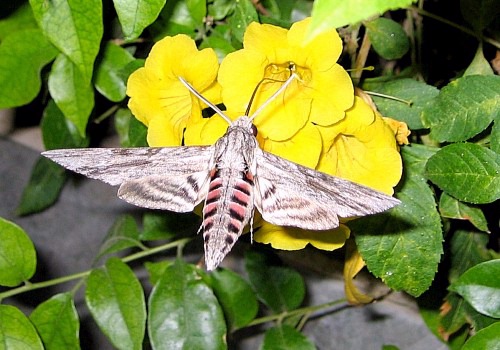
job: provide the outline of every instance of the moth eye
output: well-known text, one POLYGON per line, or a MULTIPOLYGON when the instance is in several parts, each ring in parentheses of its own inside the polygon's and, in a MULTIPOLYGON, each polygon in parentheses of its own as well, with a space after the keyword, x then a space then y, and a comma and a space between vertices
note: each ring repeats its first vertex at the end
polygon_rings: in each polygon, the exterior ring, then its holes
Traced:
POLYGON ((252 124, 251 128, 253 136, 256 137, 258 132, 257 128, 256 126, 252 124))

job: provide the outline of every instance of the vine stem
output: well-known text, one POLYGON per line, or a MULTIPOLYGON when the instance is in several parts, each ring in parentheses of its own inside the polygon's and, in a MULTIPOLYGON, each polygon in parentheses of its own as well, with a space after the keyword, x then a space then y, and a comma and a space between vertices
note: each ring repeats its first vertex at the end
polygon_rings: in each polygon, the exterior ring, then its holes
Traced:
MULTIPOLYGON (((90 269, 85 271, 61 277, 41 282, 33 283, 27 282, 23 285, 17 288, 12 289, 2 293, 0 293, 0 301, 6 298, 29 291, 44 288, 87 277, 94 269, 90 269)), ((162 245, 132 254, 128 256, 121 258, 122 262, 126 263, 146 257, 176 247, 183 247, 192 238, 185 238, 162 245)))
MULTIPOLYGON (((248 324, 244 326, 246 328, 273 321, 280 321, 288 317, 299 315, 309 315, 317 311, 323 310, 337 305, 342 303, 346 303, 347 299, 344 298, 336 300, 327 303, 306 307, 301 308, 290 311, 286 311, 281 313, 262 317, 255 319, 248 324)), ((242 328, 237 328, 232 331, 235 331, 242 328)))
POLYGON ((421 8, 411 7, 417 11, 420 15, 428 17, 448 25, 457 29, 478 39, 488 43, 500 49, 500 42, 488 37, 483 36, 466 27, 459 25, 447 19, 427 11, 421 8))

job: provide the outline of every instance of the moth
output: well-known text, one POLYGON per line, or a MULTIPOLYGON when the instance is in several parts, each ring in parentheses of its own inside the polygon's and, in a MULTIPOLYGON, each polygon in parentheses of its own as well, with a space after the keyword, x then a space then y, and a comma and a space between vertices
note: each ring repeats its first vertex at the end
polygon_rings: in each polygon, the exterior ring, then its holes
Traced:
MULTIPOLYGON (((309 230, 327 230, 339 226, 339 217, 357 217, 382 212, 400 203, 397 199, 364 186, 319 172, 284 159, 260 149, 254 134, 252 120, 265 105, 251 116, 243 116, 233 122, 180 77, 187 88, 229 122, 228 131, 212 146, 188 146, 157 148, 100 148, 51 150, 41 154, 74 172, 118 186, 118 197, 130 203, 141 207, 179 212, 191 212, 199 202, 204 201, 202 230, 204 242, 206 268, 210 271, 215 269, 232 248, 247 224, 251 224, 255 208, 261 213, 263 219, 270 223, 281 226, 292 226, 309 230)), ((269 100, 285 89, 292 79, 288 79, 269 100)))

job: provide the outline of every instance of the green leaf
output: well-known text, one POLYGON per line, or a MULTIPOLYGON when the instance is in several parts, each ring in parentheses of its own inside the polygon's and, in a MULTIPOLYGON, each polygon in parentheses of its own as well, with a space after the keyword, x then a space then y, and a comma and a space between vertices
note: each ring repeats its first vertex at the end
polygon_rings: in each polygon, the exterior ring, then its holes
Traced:
POLYGON ((445 298, 445 302, 442 307, 441 316, 442 316, 440 324, 439 329, 441 336, 451 335, 457 332, 461 329, 467 324, 467 316, 466 303, 463 298, 454 293, 449 293, 445 298))
POLYGON ((164 212, 148 212, 143 215, 143 231, 140 237, 142 241, 165 239, 169 239, 177 235, 181 235, 196 232, 200 226, 200 219, 196 214, 190 213, 180 213, 168 212, 162 211, 164 212))
POLYGON ((294 328, 290 326, 286 325, 281 325, 268 329, 265 334, 263 342, 261 348, 263 350, 275 350, 280 349, 285 350, 312 350, 316 349, 315 345, 305 336, 294 328))
POLYGON ((246 29, 250 23, 259 21, 258 15, 256 9, 251 0, 238 0, 235 7, 234 12, 228 19, 228 24, 230 27, 233 35, 238 41, 243 42, 243 37, 246 29))
POLYGON ((88 0, 84 1, 72 0, 30 0, 34 15, 40 27, 51 42, 74 63, 81 74, 84 82, 89 83, 92 76, 94 60, 99 50, 101 38, 103 34, 102 0, 88 0))
POLYGON ((0 285, 10 287, 14 287, 31 278, 35 272, 36 268, 36 254, 34 246, 29 237, 22 228, 7 220, 0 218, 0 285))
POLYGON ((197 32, 198 26, 204 25, 195 21, 189 12, 189 10, 186 1, 167 1, 166 4, 160 13, 159 17, 148 29, 154 37, 154 41, 160 40, 168 35, 173 36, 179 34, 186 34, 193 38, 197 37, 197 32))
POLYGON ((166 0, 151 0, 147 1, 139 0, 113 0, 114 5, 120 22, 125 40, 133 40, 139 37, 145 28, 155 21, 163 7, 165 6, 166 0))
POLYGON ((409 51, 409 40, 401 25, 394 21, 386 18, 381 17, 371 21, 366 22, 365 25, 367 29, 367 33, 374 49, 379 55, 386 59, 390 60, 399 59, 409 51))
POLYGON ((17 215, 26 215, 42 211, 53 204, 57 199, 66 179, 66 171, 60 166, 46 158, 40 157, 34 167, 28 184, 24 190, 19 204, 16 210, 17 215))
POLYGON ((488 316, 496 318, 500 318, 500 278, 492 278, 492 276, 500 276, 500 259, 496 259, 481 263, 469 269, 450 285, 449 290, 453 291, 459 294, 475 309, 479 312, 488 316))
POLYGON ((105 267, 93 270, 87 281, 87 286, 85 294, 85 299, 88 307, 93 317, 103 332, 110 340, 117 349, 141 349, 145 331, 146 309, 144 294, 142 287, 132 270, 118 258, 111 258, 106 263, 105 267))
POLYGON ((247 325, 256 317, 258 310, 258 304, 257 299, 250 285, 241 276, 227 269, 219 269, 210 274, 212 287, 216 296, 224 311, 228 323, 231 329, 237 329, 242 328, 247 325))
POLYGON ((43 350, 44 348, 40 339, 34 327, 23 313, 15 307, 8 305, 0 305, 0 343, 3 349, 10 350, 10 349, 15 350, 19 349, 26 350, 43 350))
POLYGON ((500 113, 500 96, 497 91, 500 91, 500 77, 496 76, 479 76, 475 75, 460 78, 452 82, 442 89, 440 93, 435 100, 424 109, 422 117, 423 124, 431 130, 430 137, 440 142, 454 142, 467 140, 486 129, 493 120, 495 116, 500 113))
POLYGON ((468 303, 464 303, 464 308, 467 314, 467 320, 472 326, 474 333, 480 330, 489 326, 494 323, 499 321, 498 318, 493 318, 482 314, 477 311, 468 303))
POLYGON ((480 43, 473 59, 469 66, 467 68, 463 75, 465 76, 474 75, 494 75, 494 72, 489 63, 484 56, 483 51, 483 47, 481 43, 480 43))
POLYGON ((180 261, 166 268, 163 275, 154 287, 149 300, 148 331, 152 347, 158 349, 226 349, 226 327, 222 311, 211 289, 199 276, 195 268, 180 261))
POLYGON ((259 299, 276 313, 293 310, 301 305, 305 296, 305 284, 301 275, 296 271, 286 267, 271 265, 271 260, 262 254, 252 251, 248 251, 245 255, 245 266, 252 286, 256 292, 259 299))
POLYGON ((465 20, 470 23, 476 32, 480 33, 500 14, 500 8, 496 0, 460 0, 460 6, 461 12, 465 20))
POLYGON ((193 19, 196 23, 203 23, 207 13, 207 1, 205 0, 185 0, 190 14, 193 19))
POLYGON ((457 230, 453 235, 450 241, 450 246, 451 252, 450 256, 451 264, 449 276, 451 282, 455 280, 466 271, 470 268, 480 263, 492 259, 487 249, 487 246, 489 239, 488 235, 480 233, 461 230, 457 230))
POLYGON ((31 8, 28 3, 24 3, 16 9, 13 13, 6 17, 0 20, 0 42, 5 40, 7 36, 18 31, 30 29, 37 29, 38 27, 33 15, 31 8))
POLYGON ((116 102, 123 100, 126 96, 126 80, 123 79, 121 72, 128 64, 134 61, 134 57, 127 51, 121 47, 109 42, 105 47, 100 61, 96 70, 95 85, 97 90, 104 96, 111 101, 116 102))
POLYGON ((87 123, 91 112, 94 106, 94 93, 91 85, 82 75, 73 63, 61 53, 54 62, 48 81, 48 85, 50 93, 58 107, 63 113, 67 119, 74 123, 80 133, 81 137, 85 137, 87 123))
POLYGON ((439 94, 439 90, 432 86, 412 79, 381 80, 373 79, 366 81, 363 85, 364 89, 373 91, 377 93, 386 95, 389 97, 371 96, 376 104, 380 112, 383 116, 390 117, 407 123, 410 129, 414 130, 424 128, 421 119, 423 109, 439 94), (394 97, 412 104, 406 103, 389 98, 394 97))
POLYGON ((490 150, 475 144, 467 143, 461 143, 457 144, 452 144, 444 147, 428 160, 426 167, 425 176, 444 191, 461 201, 472 203, 489 203, 494 201, 500 197, 500 155, 490 150))
POLYGON ((500 322, 497 322, 479 331, 473 336, 467 340, 461 350, 475 350, 479 349, 484 350, 498 350, 500 342, 500 322))
POLYGON ((79 338, 79 318, 73 301, 72 294, 68 293, 57 294, 48 300, 38 305, 29 318, 36 328, 44 344, 46 350, 57 349, 80 349, 79 338))
POLYGON ((66 148, 77 148, 86 147, 89 142, 88 138, 82 138, 75 125, 67 119, 64 116, 53 100, 50 100, 47 105, 44 111, 41 126, 42 134, 44 145, 47 150, 66 148))
POLYGON ((119 137, 120 141, 120 145, 123 147, 130 147, 129 131, 129 127, 131 119, 134 118, 131 113, 131 111, 127 108, 119 108, 116 112, 114 116, 114 123, 115 129, 119 137))
POLYGON ((233 11, 234 7, 236 6, 236 2, 233 0, 214 0, 213 3, 209 3, 208 6, 208 14, 214 18, 214 20, 221 20, 225 18, 229 13, 233 11))
POLYGON ((478 229, 484 232, 489 232, 486 219, 483 212, 479 207, 463 203, 443 192, 440 198, 439 206, 439 210, 442 217, 454 219, 465 220, 469 221, 478 229))
POLYGON ((143 247, 143 246, 139 239, 139 231, 135 219, 130 215, 121 215, 116 220, 108 232, 100 249, 97 258, 132 247, 143 247))
POLYGON ((147 127, 135 118, 131 118, 130 121, 128 135, 129 133, 129 143, 130 143, 129 147, 148 147, 147 138, 147 131, 148 131, 147 127))
POLYGON ((490 149, 498 154, 500 154, 500 118, 497 118, 494 123, 493 127, 492 128, 490 142, 490 149))
POLYGON ((404 174, 402 184, 398 185, 397 196, 403 203, 380 215, 362 218, 349 223, 355 233, 356 242, 358 249, 366 263, 369 270, 376 276, 380 278, 390 287, 395 290, 403 290, 414 296, 418 296, 428 289, 434 278, 443 251, 442 240, 441 220, 436 208, 435 200, 432 192, 422 175, 424 165, 427 159, 434 153, 435 149, 423 146, 414 145, 410 147, 403 147, 401 151, 404 165, 404 174))
POLYGON ((144 265, 150 276, 149 280, 150 280, 151 285, 156 285, 165 272, 167 268, 173 264, 173 262, 168 260, 163 260, 165 261, 153 262, 145 262, 145 264, 144 265))
POLYGON ((311 25, 306 36, 310 39, 322 32, 329 29, 338 28, 350 24, 354 24, 373 16, 381 14, 389 10, 394 10, 400 8, 405 8, 411 4, 414 0, 360 0, 354 1, 332 0, 316 0, 313 5, 311 25))
POLYGON ((0 108, 9 108, 23 105, 28 103, 34 99, 40 91, 41 85, 40 73, 42 68, 56 57, 57 51, 43 35, 41 31, 37 29, 29 29, 13 33, 5 38, 0 44, 0 86, 2 87, 0 91, 0 108))

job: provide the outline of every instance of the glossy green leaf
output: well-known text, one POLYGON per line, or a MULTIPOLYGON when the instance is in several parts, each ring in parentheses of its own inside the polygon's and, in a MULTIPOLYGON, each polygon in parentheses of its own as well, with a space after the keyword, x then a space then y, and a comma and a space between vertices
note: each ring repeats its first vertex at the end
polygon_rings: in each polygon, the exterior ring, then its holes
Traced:
POLYGON ((233 11, 234 7, 236 6, 236 2, 233 0, 214 0, 213 3, 209 3, 208 6, 208 14, 214 18, 214 20, 221 20, 225 18, 229 13, 233 11))
POLYGON ((353 24, 369 18, 376 15, 380 15, 389 10, 408 7, 414 0, 359 0, 354 2, 350 1, 336 0, 315 0, 312 12, 312 20, 307 37, 311 38, 325 30, 342 27, 349 24, 353 24))
POLYGON ((147 29, 153 35, 154 41, 158 41, 168 35, 173 36, 179 34, 185 34, 193 38, 197 36, 198 25, 199 27, 203 24, 195 21, 189 12, 189 10, 186 1, 167 1, 157 20, 147 29))
POLYGON ((500 259, 497 259, 484 262, 473 267, 468 270, 452 283, 449 289, 459 294, 473 307, 479 312, 491 317, 500 318, 500 278, 491 278, 494 276, 500 276, 500 259))
POLYGON ((123 100, 126 96, 126 80, 123 79, 121 72, 128 64, 134 61, 134 57, 127 51, 121 47, 109 42, 105 47, 100 61, 96 69, 95 84, 96 89, 104 96, 111 101, 116 102, 123 100))
POLYGON ((151 285, 156 285, 165 272, 167 268, 173 264, 175 263, 172 261, 166 260, 162 260, 164 261, 154 262, 145 262, 144 265, 149 274, 149 278, 151 285))
POLYGON ((147 127, 135 118, 130 119, 129 128, 128 135, 129 133, 129 147, 148 147, 147 138, 147 131, 148 131, 147 127))
POLYGON ((41 128, 44 145, 46 150, 66 148, 77 148, 86 147, 89 142, 88 138, 82 138, 75 125, 67 119, 64 116, 53 100, 50 100, 47 105, 44 111, 41 123, 41 128))
POLYGON ((463 75, 465 76, 472 75, 494 75, 494 72, 489 63, 484 56, 483 51, 483 47, 481 43, 480 43, 477 50, 475 55, 472 61, 465 71, 463 75))
POLYGON ((490 149, 498 154, 500 154, 500 118, 497 118, 494 123, 491 133, 490 138, 490 149))
POLYGON ((93 317, 103 332, 110 340, 117 349, 142 349, 142 344, 145 330, 146 308, 144 293, 141 285, 134 273, 127 265, 117 258, 111 258, 106 263, 105 267, 93 270, 87 281, 87 287, 85 293, 85 299, 88 307, 93 317))
POLYGON ((441 312, 441 321, 439 327, 440 332, 441 336, 445 336, 453 334, 457 332, 464 327, 467 323, 467 314, 466 303, 464 299, 454 293, 449 293, 445 298, 445 302, 443 306, 443 310, 441 312))
POLYGON ((257 12, 251 0, 238 0, 236 4, 233 15, 229 17, 228 22, 231 29, 233 35, 238 41, 243 42, 244 33, 249 24, 253 22, 258 22, 259 20, 257 12))
POLYGON ((367 29, 367 33, 370 40, 375 51, 382 57, 389 60, 399 59, 409 51, 409 39, 400 24, 390 19, 381 17, 374 20, 366 22, 365 25, 367 29))
POLYGON ((500 342, 500 322, 496 322, 488 327, 481 330, 469 339, 467 341, 461 349, 462 350, 479 350, 477 349, 486 350, 498 350, 500 342))
POLYGON ((41 87, 41 82, 40 73, 42 68, 56 57, 57 53, 57 49, 45 38, 40 30, 36 29, 29 29, 16 32, 6 37, 0 44, 0 86, 2 87, 0 91, 0 108, 7 108, 19 106, 26 104, 33 100, 39 92, 41 87))
POLYGON ((388 96, 371 96, 376 104, 381 114, 386 117, 390 117, 407 123, 410 129, 414 130, 424 128, 421 119, 423 109, 439 94, 439 90, 432 86, 412 79, 399 79, 387 81, 386 79, 374 79, 366 81, 362 87, 367 90, 388 96), (400 101, 390 98, 392 97, 400 99, 400 101))
POLYGON ((73 301, 73 297, 71 293, 62 293, 54 296, 48 300, 38 305, 30 316, 30 320, 34 325, 43 341, 46 350, 54 350, 63 349, 67 350, 74 349, 80 349, 79 338, 79 318, 73 301))
POLYGON ((492 324, 500 320, 497 318, 490 317, 480 313, 476 310, 468 303, 464 303, 464 308, 466 312, 467 316, 468 323, 472 326, 474 332, 476 332, 491 325, 492 324))
POLYGON ((207 1, 205 0, 185 0, 189 11, 190 15, 196 23, 202 23, 206 17, 207 12, 207 1))
POLYGON ((482 76, 474 75, 460 78, 452 82, 442 89, 440 93, 435 100, 424 109, 422 117, 423 124, 431 130, 430 137, 440 142, 451 142, 464 141, 473 137, 488 127, 496 116, 500 113, 500 96, 497 91, 500 91, 500 77, 496 76, 482 76))
POLYGON ((94 106, 94 93, 91 85, 82 75, 73 63, 64 55, 60 54, 55 61, 52 67, 48 82, 48 86, 50 93, 58 107, 62 111, 66 118, 72 122, 77 128, 81 136, 85 138, 86 128, 90 114, 94 106))
POLYGON ((258 304, 256 296, 250 285, 239 275, 227 269, 219 269, 214 271, 210 274, 212 287, 217 298, 222 307, 228 323, 231 329, 236 329, 244 327, 254 319, 258 311, 258 304))
POLYGON ((450 144, 444 147, 432 157, 428 160, 425 171, 425 176, 441 189, 459 200, 471 203, 490 203, 500 198, 500 155, 488 149, 475 144, 467 143, 450 144))
POLYGON ((0 285, 4 286, 13 287, 17 286, 23 282, 29 280, 35 272, 36 268, 36 252, 32 241, 22 228, 11 222, 0 217, 0 285))
POLYGON ((466 271, 472 267, 480 263, 491 259, 491 254, 487 251, 487 246, 489 239, 488 235, 482 233, 463 231, 465 230, 458 230, 454 232, 450 242, 450 259, 451 263, 449 277, 451 281, 455 280, 466 271))
POLYGON ((129 131, 129 127, 131 119, 134 118, 131 112, 128 108, 119 108, 114 115, 114 126, 120 140, 120 145, 123 147, 130 147, 129 131))
POLYGON ((72 0, 30 0, 34 15, 40 27, 52 43, 73 62, 82 75, 82 79, 88 84, 92 76, 94 61, 100 47, 100 43, 103 33, 102 0, 88 0, 84 1, 72 0))
POLYGON ((489 232, 486 219, 483 212, 479 207, 465 203, 461 202, 445 193, 442 193, 439 203, 439 210, 442 217, 450 218, 453 219, 466 220, 470 222, 478 229, 484 232, 489 232))
POLYGON ((278 349, 289 350, 312 350, 316 349, 315 345, 304 335, 291 326, 286 325, 282 325, 271 328, 266 331, 262 345, 260 349, 263 350, 274 350, 278 349))
POLYGON ((138 38, 146 27, 155 21, 163 7, 165 6, 166 0, 150 0, 146 1, 140 0, 113 0, 114 5, 120 22, 125 40, 132 40, 138 38))
POLYGON ((23 313, 18 309, 9 305, 0 305, 0 342, 2 349, 9 350, 44 350, 42 343, 34 327, 23 313))
POLYGON ((201 221, 200 217, 192 213, 178 213, 161 211, 163 212, 149 212, 144 214, 143 219, 143 230, 141 234, 141 240, 150 240, 169 239, 177 235, 190 234, 197 231, 201 225, 201 221))
POLYGON ((398 187, 396 196, 403 202, 389 211, 382 214, 362 218, 349 223, 354 232, 358 249, 366 263, 369 270, 376 276, 380 278, 390 287, 395 290, 403 290, 414 296, 418 296, 428 289, 434 278, 443 251, 442 242, 443 241, 440 216, 437 211, 433 193, 422 174, 425 163, 429 157, 435 153, 435 149, 423 146, 413 145, 401 149, 405 172, 402 183, 398 187))
POLYGON ((38 29, 37 24, 34 18, 31 8, 28 3, 24 3, 11 14, 7 17, 2 18, 0 21, 0 42, 4 40, 7 36, 18 31, 30 29, 38 29))
POLYGON ((108 232, 100 248, 99 254, 96 256, 99 257, 116 252, 132 247, 143 247, 143 246, 139 239, 139 231, 135 219, 130 215, 121 215, 116 220, 108 232))
POLYGON ((224 317, 220 306, 211 289, 199 276, 194 266, 178 261, 176 263, 168 267, 154 287, 149 300, 148 331, 151 344, 154 349, 202 349, 206 350, 215 349, 226 349, 226 329, 224 317))
POLYGON ((500 15, 500 8, 496 0, 460 0, 460 9, 463 16, 465 20, 471 24, 474 29, 478 32, 482 32, 492 21, 500 15))
POLYGON ((42 211, 53 204, 57 199, 66 179, 66 171, 60 166, 48 159, 40 156, 32 171, 30 179, 22 194, 20 202, 16 210, 17 215, 26 215, 42 211))
POLYGON ((305 294, 305 284, 303 278, 298 272, 287 267, 277 266, 272 265, 272 261, 264 255, 253 251, 250 251, 245 254, 245 265, 249 278, 251 284, 260 300, 276 313, 292 310, 300 306, 304 300, 305 294))

